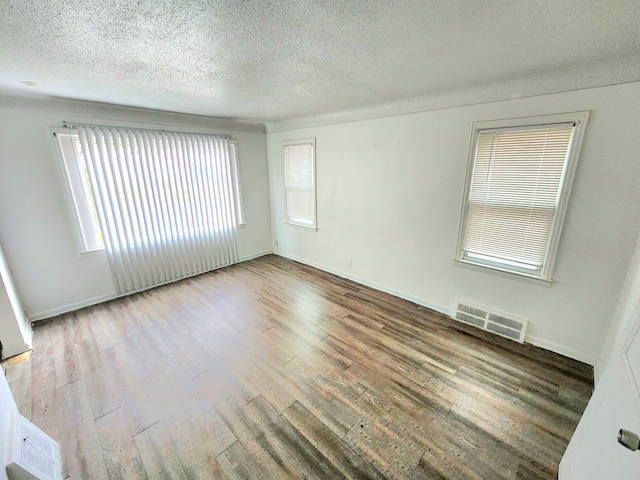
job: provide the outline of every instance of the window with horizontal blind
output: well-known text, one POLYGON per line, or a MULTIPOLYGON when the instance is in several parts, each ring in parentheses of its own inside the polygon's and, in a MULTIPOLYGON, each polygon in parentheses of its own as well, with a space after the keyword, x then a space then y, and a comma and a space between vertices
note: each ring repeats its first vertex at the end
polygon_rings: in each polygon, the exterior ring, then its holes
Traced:
POLYGON ((588 113, 576 113, 474 124, 465 197, 456 258, 459 262, 551 283, 552 270, 569 191, 588 113))
POLYGON ((315 139, 305 139, 301 140, 284 142, 283 150, 284 154, 284 171, 285 205, 286 222, 295 225, 311 228, 316 228, 316 192, 315 169, 315 139))

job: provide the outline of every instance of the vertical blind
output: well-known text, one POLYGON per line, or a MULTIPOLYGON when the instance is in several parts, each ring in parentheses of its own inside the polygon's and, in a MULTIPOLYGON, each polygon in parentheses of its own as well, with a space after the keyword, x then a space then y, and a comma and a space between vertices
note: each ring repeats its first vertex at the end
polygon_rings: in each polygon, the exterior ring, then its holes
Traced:
POLYGON ((104 127, 88 127, 78 126, 78 133, 115 286, 118 293, 132 292, 238 262, 236 214, 229 139, 224 137, 104 127))
POLYGON ((557 209, 567 159, 574 131, 574 123, 482 131, 478 131, 476 148, 468 200, 463 243, 463 256, 506 265, 534 273, 541 271, 544 265, 552 228, 557 209))
POLYGON ((315 185, 314 148, 312 143, 306 144, 288 145, 284 146, 284 167, 287 222, 308 226, 315 226, 315 185))

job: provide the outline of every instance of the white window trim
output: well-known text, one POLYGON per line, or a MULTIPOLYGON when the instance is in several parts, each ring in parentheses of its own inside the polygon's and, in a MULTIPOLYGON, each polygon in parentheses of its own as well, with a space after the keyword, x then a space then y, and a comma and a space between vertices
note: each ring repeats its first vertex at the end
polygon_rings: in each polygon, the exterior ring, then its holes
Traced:
POLYGON ((77 133, 74 129, 50 127, 52 146, 58 161, 56 162, 67 205, 67 209, 73 226, 74 235, 79 252, 81 257, 88 257, 105 254, 105 246, 93 249, 87 247, 79 217, 74 193, 70 184, 69 174, 63 152, 57 136, 59 134, 63 134, 67 135, 77 133))
POLYGON ((467 166, 467 172, 463 195, 463 206, 460 218, 456 253, 454 259, 456 265, 465 267, 480 271, 548 287, 553 284, 552 276, 568 203, 586 127, 589 116, 589 111, 567 113, 479 122, 473 123, 467 166), (469 203, 469 192, 474 168, 475 152, 479 131, 488 129, 528 127, 549 124, 570 123, 575 123, 575 133, 567 161, 564 168, 558 205, 553 221, 544 264, 540 275, 533 275, 508 269, 498 265, 494 266, 483 263, 477 263, 463 257, 463 244, 465 225, 469 203))
POLYGON ((318 231, 317 222, 317 177, 316 152, 315 137, 310 138, 307 138, 291 140, 286 140, 282 142, 282 146, 283 164, 282 168, 283 176, 284 223, 290 226, 304 228, 304 229, 318 231), (314 221, 312 225, 306 225, 302 223, 291 222, 287 214, 287 208, 286 189, 284 173, 284 149, 288 146, 303 145, 311 143, 313 151, 313 185, 314 207, 314 221))
MULTIPOLYGON (((76 204, 76 200, 74 192, 70 183, 69 173, 63 151, 58 138, 56 138, 58 134, 70 135, 77 134, 77 130, 70 128, 50 127, 52 146, 58 161, 56 162, 67 205, 67 209, 69 213, 73 227, 74 235, 80 256, 84 258, 100 255, 105 255, 106 251, 104 246, 92 249, 87 247, 83 232, 83 229, 76 204)), ((229 140, 235 147, 235 161, 231 161, 230 167, 234 178, 233 186, 236 203, 235 207, 237 227, 242 228, 246 227, 246 220, 244 214, 240 169, 240 163, 239 144, 237 140, 229 140)))
POLYGON ((236 211, 236 222, 238 228, 244 228, 246 224, 242 192, 243 192, 241 181, 240 168, 240 163, 239 144, 237 140, 230 140, 230 144, 234 145, 235 151, 235 159, 231 163, 231 167, 233 179, 234 197, 236 201, 235 209, 236 211))

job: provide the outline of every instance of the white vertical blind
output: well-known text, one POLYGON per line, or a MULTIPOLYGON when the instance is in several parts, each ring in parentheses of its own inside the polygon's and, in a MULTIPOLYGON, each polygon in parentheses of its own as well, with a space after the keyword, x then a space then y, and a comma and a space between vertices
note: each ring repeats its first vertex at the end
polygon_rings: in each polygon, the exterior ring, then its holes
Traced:
POLYGON ((558 205, 566 165, 574 132, 573 123, 493 130, 479 130, 469 193, 462 249, 464 257, 487 262, 501 264, 535 274, 542 271, 547 253, 552 228, 558 205))
POLYGON ((286 198, 286 209, 287 221, 306 226, 315 226, 315 181, 314 146, 311 142, 284 146, 284 174, 286 198))
POLYGON ((116 289, 120 293, 132 292, 238 262, 237 232, 233 177, 230 161, 230 141, 224 137, 104 127, 79 127, 78 131, 94 197, 106 250, 116 289))

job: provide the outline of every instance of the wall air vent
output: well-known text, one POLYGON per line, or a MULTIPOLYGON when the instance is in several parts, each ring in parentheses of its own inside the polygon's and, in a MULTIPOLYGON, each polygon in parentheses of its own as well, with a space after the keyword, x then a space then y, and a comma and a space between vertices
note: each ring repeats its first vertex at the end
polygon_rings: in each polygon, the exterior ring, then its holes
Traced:
POLYGON ((8 438, 6 465, 6 472, 8 480, 62 480, 61 456, 60 445, 54 440, 16 411, 11 414, 10 427, 8 438))
POLYGON ((466 301, 459 300, 455 303, 453 319, 519 342, 524 343, 525 335, 528 321, 525 320, 470 303, 466 301))

